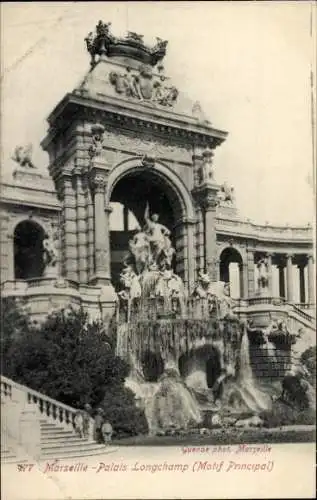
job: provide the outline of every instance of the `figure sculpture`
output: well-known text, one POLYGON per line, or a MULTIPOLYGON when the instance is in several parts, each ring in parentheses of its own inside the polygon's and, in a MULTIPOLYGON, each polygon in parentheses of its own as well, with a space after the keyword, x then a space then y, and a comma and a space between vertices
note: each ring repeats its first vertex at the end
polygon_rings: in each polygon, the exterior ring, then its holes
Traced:
POLYGON ((212 161, 214 155, 212 151, 208 149, 206 149, 202 154, 202 158, 203 158, 202 162, 201 171, 201 183, 208 182, 213 179, 213 165, 212 161))
POLYGON ((162 253, 164 254, 164 262, 170 264, 170 257, 172 252, 171 248, 170 235, 171 234, 170 230, 163 225, 158 222, 159 217, 158 214, 153 214, 150 218, 149 211, 149 207, 147 203, 144 217, 145 221, 145 225, 143 229, 145 235, 146 235, 151 246, 152 260, 158 263, 162 253))
POLYGON ((227 185, 227 183, 224 183, 220 188, 218 195, 218 197, 219 201, 227 205, 234 205, 235 203, 234 188, 227 185))
POLYGON ((258 271, 258 282, 259 288, 267 288, 268 284, 268 265, 267 260, 266 258, 262 258, 258 261, 257 265, 258 271))
POLYGON ((23 167, 32 168, 36 168, 33 163, 31 158, 33 149, 32 144, 29 144, 25 146, 17 146, 14 151, 12 158, 15 161, 23 167))
POLYGON ((152 260, 150 252, 150 242, 147 234, 142 231, 138 231, 134 236, 129 242, 129 248, 134 258, 135 267, 138 274, 140 274, 148 267, 152 260))
POLYGON ((53 233, 51 232, 47 233, 43 241, 43 247, 44 251, 43 256, 44 266, 45 264, 44 275, 47 276, 56 276, 57 272, 57 260, 58 256, 57 251, 55 244, 53 233))

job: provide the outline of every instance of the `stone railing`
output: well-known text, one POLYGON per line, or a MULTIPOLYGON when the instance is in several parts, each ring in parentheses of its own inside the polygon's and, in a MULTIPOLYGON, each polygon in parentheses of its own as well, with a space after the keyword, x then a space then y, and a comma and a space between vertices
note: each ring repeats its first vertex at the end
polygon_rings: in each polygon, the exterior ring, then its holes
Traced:
POLYGON ((313 326, 314 320, 313 316, 305 311, 301 306, 300 308, 297 304, 289 303, 285 299, 276 297, 254 297, 247 299, 236 299, 236 307, 246 307, 253 306, 270 305, 276 307, 280 306, 286 308, 290 312, 292 312, 299 316, 308 323, 313 326))
POLYGON ((217 216, 216 223, 216 230, 223 231, 229 230, 227 231, 234 233, 242 233, 251 236, 255 236, 259 238, 263 237, 265 239, 269 237, 290 240, 295 239, 308 240, 312 240, 312 227, 307 225, 308 226, 295 227, 283 226, 261 225, 247 221, 238 219, 234 220, 228 219, 223 217, 217 216))
POLYGON ((33 288, 49 286, 53 286, 57 288, 61 288, 65 287, 74 289, 78 290, 79 286, 77 282, 59 277, 39 277, 25 280, 8 280, 4 281, 1 285, 4 292, 26 291, 29 288, 33 288))
POLYGON ((36 406, 40 417, 42 416, 46 419, 68 430, 74 429, 74 418, 77 410, 40 393, 23 385, 17 383, 2 375, 1 376, 1 400, 5 403, 11 403, 23 408, 29 404, 32 404, 36 406))

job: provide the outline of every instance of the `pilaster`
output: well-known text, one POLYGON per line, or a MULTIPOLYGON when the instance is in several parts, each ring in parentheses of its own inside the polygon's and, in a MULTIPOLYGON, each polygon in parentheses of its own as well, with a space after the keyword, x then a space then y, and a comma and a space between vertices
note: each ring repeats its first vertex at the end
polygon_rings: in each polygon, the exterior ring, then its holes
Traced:
POLYGON ((217 269, 217 261, 216 257, 217 253, 216 238, 216 218, 217 196, 219 186, 210 180, 205 182, 197 187, 192 192, 193 196, 196 198, 197 202, 201 207, 203 212, 204 230, 205 257, 204 260, 205 272, 207 272, 211 278, 212 281, 216 281, 218 276, 217 269))
POLYGON ((247 266, 248 286, 248 297, 250 297, 254 296, 255 292, 255 267, 254 254, 254 250, 248 249, 247 250, 247 266))
POLYGON ((90 184, 93 195, 94 203, 94 273, 91 279, 91 284, 98 284, 107 285, 111 283, 110 258, 110 245, 109 222, 110 207, 105 207, 105 195, 107 183, 107 171, 101 168, 95 166, 90 169, 89 176, 90 184))

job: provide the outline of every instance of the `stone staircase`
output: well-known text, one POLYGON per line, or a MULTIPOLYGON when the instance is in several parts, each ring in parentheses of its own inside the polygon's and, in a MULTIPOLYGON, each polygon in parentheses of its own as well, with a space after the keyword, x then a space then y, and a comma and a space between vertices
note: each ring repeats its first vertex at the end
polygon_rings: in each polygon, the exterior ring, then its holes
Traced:
POLYGON ((1 463, 24 462, 34 457, 38 460, 86 457, 104 454, 110 449, 103 444, 98 444, 91 438, 82 438, 75 432, 73 423, 76 410, 72 408, 24 386, 17 383, 1 375, 1 463))
POLYGON ((96 443, 95 441, 79 437, 76 433, 71 430, 66 430, 62 427, 48 422, 44 419, 40 419, 41 437, 41 458, 48 458, 52 459, 59 458, 72 458, 96 455, 105 452, 105 445, 96 443))

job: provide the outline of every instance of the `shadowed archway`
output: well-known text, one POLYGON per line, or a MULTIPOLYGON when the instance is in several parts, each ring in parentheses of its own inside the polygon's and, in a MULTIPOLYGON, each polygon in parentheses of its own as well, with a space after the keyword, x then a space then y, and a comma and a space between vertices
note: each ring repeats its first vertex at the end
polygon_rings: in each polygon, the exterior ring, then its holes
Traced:
POLYGON ((19 223, 16 227, 14 233, 14 271, 15 279, 28 279, 42 277, 44 269, 43 252, 43 240, 45 235, 45 231, 40 225, 32 221, 26 220, 19 223))

